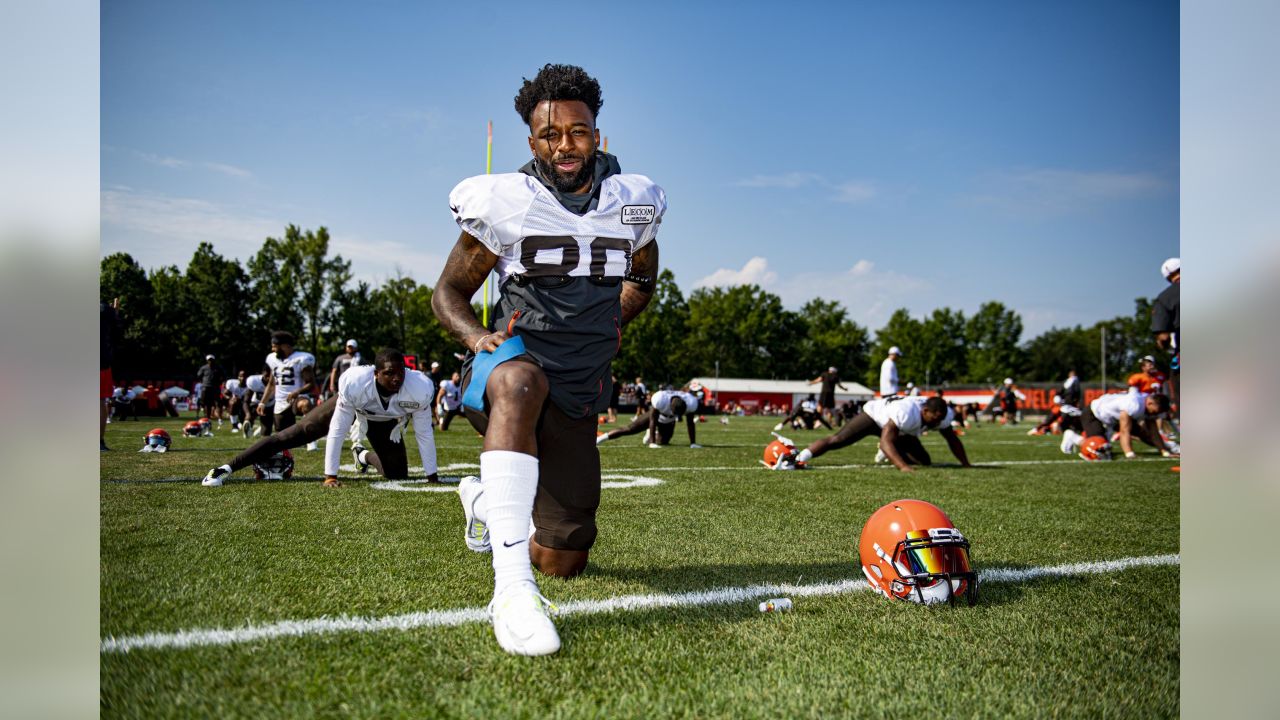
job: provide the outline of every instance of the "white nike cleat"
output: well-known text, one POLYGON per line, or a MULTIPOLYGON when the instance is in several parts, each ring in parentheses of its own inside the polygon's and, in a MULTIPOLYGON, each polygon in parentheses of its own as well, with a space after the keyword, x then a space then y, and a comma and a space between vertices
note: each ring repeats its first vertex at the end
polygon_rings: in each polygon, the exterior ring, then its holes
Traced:
POLYGON ((889 459, 882 449, 878 449, 875 456, 874 461, 875 464, 885 464, 889 462, 889 459))
POLYGON ((218 487, 223 485, 224 481, 232 472, 224 466, 220 466, 210 470, 202 481, 202 485, 206 487, 218 487))
POLYGON ((659 449, 663 446, 657 443, 649 443, 647 448, 654 449, 659 449))
POLYGON ((529 581, 522 581, 507 588, 489 604, 488 611, 493 624, 495 637, 500 645, 507 653, 530 656, 541 656, 557 652, 561 646, 559 635, 549 616, 557 611, 555 606, 539 592, 535 584, 529 581))
POLYGON ((695 443, 693 443, 689 445, 690 449, 702 449, 702 445, 695 443))
POLYGON ((601 434, 596 437, 596 444, 600 445, 606 442, 610 439, 607 433, 605 434, 601 434))
POLYGON ((1064 432, 1060 447, 1061 452, 1068 455, 1074 454, 1079 443, 1079 435, 1073 430, 1068 429, 1064 432))
POLYGON ((479 477, 473 476, 466 476, 460 480, 458 492, 466 519, 466 524, 464 530, 464 540, 469 550, 480 553, 492 552, 489 529, 486 524, 475 517, 474 504, 483 492, 483 486, 479 477))
POLYGON ((362 474, 366 473, 369 467, 369 463, 362 461, 359 457, 365 452, 365 448, 361 445, 357 443, 352 449, 353 458, 358 472, 362 474))

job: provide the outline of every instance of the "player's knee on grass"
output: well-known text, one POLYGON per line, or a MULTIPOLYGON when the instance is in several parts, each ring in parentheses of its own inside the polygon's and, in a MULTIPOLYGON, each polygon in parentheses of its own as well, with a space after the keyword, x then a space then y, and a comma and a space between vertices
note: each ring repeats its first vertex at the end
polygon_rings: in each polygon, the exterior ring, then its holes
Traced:
POLYGON ((548 548, 540 545, 536 541, 532 546, 531 558, 534 564, 542 574, 554 577, 569 578, 577 576, 584 571, 588 563, 589 552, 585 550, 569 550, 548 548))

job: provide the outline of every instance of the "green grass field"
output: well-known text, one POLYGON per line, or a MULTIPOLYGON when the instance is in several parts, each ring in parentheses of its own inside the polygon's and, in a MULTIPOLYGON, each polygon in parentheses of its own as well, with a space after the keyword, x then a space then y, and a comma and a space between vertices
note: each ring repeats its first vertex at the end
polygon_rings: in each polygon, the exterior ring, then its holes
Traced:
MULTIPOLYGON (((1179 567, 1174 563, 985 583, 977 607, 919 607, 858 590, 799 596, 789 613, 761 614, 757 597, 727 603, 565 614, 557 622, 565 646, 555 657, 523 658, 503 654, 485 623, 307 634, 191 647, 138 647, 125 652, 104 643, 154 633, 249 628, 343 616, 372 618, 485 607, 493 590, 489 556, 469 553, 461 540, 463 515, 454 492, 397 492, 374 488, 375 476, 348 475, 344 489, 320 488, 322 452, 295 451, 300 478, 258 483, 243 471, 221 488, 202 488, 198 479, 249 443, 225 429, 212 438, 181 438, 183 419, 110 424, 101 466, 101 710, 107 717, 793 717, 900 716, 924 710, 934 717, 1067 716, 1165 717, 1179 714, 1179 567), (138 454, 144 432, 158 424, 175 436, 169 454, 138 454)), ((689 450, 681 427, 673 446, 651 451, 632 436, 601 446, 605 474, 658 479, 661 484, 605 489, 598 519, 600 533, 586 574, 573 580, 539 579, 544 594, 563 607, 587 607, 586 601, 786 583, 803 586, 860 579, 855 550, 862 523, 876 508, 897 498, 919 498, 942 506, 969 539, 978 574, 1179 553, 1179 476, 1148 447, 1135 460, 1091 465, 1060 454, 1055 437, 1027 438, 1024 429, 982 425, 962 438, 978 468, 937 467, 910 474, 868 464, 876 448, 869 440, 819 458, 809 472, 769 472, 757 463, 775 419, 733 418, 729 425, 699 425, 700 450, 689 450)), ((481 441, 463 421, 436 436, 443 476, 473 473, 481 441)), ((953 460, 935 433, 924 439, 936 463, 953 460)), ((821 432, 788 432, 802 446, 821 432)))

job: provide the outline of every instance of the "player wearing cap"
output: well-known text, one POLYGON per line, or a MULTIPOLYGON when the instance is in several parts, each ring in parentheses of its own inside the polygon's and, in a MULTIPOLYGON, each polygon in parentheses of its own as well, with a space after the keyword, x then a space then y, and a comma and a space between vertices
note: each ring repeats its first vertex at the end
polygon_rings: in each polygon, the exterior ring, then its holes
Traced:
POLYGON ((621 437, 645 432, 645 441, 650 448, 658 448, 669 444, 674 434, 675 425, 682 417, 686 422, 690 448, 696 449, 702 447, 696 443, 695 415, 699 407, 699 400, 690 392, 671 390, 660 390, 651 396, 649 410, 645 411, 627 426, 597 436, 596 440, 597 444, 621 437))
POLYGON ((931 458, 919 440, 920 434, 929 429, 938 429, 953 454, 965 468, 970 466, 963 444, 952 428, 955 414, 941 397, 902 397, 894 395, 866 402, 861 412, 832 435, 815 441, 797 455, 797 462, 805 463, 830 451, 845 447, 873 435, 879 437, 879 452, 900 470, 910 472, 912 464, 931 465, 931 458))
POLYGON ((901 351, 897 346, 893 346, 888 350, 888 355, 882 363, 880 374, 879 392, 881 397, 897 396, 899 388, 899 381, 897 361, 901 356, 901 351))
MULTIPOLYGON (((1076 454, 1088 438, 1101 438, 1101 447, 1107 447, 1107 440, 1113 432, 1119 432, 1118 441, 1126 458, 1135 458, 1131 438, 1135 436, 1163 453, 1172 455, 1181 452, 1175 443, 1161 441, 1155 421, 1169 410, 1169 398, 1162 394, 1147 394, 1139 392, 1105 394, 1095 399, 1083 412, 1081 433, 1070 430, 1065 431, 1060 448, 1064 454, 1076 454)), ((1081 456, 1087 460, 1095 458, 1081 456)))
POLYGON ((348 369, 361 364, 357 341, 349 338, 344 345, 344 352, 338 355, 333 362, 330 375, 326 387, 326 397, 331 396, 337 393, 339 379, 348 369))
POLYGON ((1159 370, 1154 357, 1149 355, 1140 359, 1140 372, 1130 375, 1127 382, 1131 392, 1137 392, 1148 394, 1155 392, 1162 392, 1167 380, 1165 374, 1159 370))
MULTIPOLYGON (((294 424, 299 414, 295 408, 295 402, 304 395, 319 394, 314 372, 315 358, 312 354, 294 349, 295 340, 291 332, 277 331, 271 335, 271 352, 266 358, 266 364, 271 372, 264 395, 274 397, 274 410, 273 427, 278 431, 286 429, 294 424)), ((261 414, 266 412, 264 403, 259 403, 257 411, 261 414)))

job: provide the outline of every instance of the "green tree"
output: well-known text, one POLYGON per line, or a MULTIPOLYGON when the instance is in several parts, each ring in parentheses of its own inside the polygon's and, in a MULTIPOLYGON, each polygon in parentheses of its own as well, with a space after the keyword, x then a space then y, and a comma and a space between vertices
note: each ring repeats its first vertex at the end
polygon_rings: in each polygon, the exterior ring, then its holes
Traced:
POLYGON ((846 311, 839 302, 813 299, 803 305, 798 316, 804 327, 791 374, 808 375, 810 379, 830 366, 835 366, 844 377, 854 378, 863 376, 868 368, 869 335, 867 330, 848 319, 846 311))
POLYGON ((694 376, 707 372, 706 368, 697 366, 682 350, 686 347, 690 311, 689 307, 675 281, 673 272, 664 268, 657 278, 654 294, 645 310, 623 328, 620 349, 612 367, 620 380, 628 380, 638 375, 656 382, 667 381, 678 386, 694 376))
POLYGON ((966 340, 966 319, 963 312, 944 307, 936 309, 920 325, 920 340, 915 351, 919 356, 913 367, 923 369, 923 375, 917 369, 915 382, 924 384, 928 387, 935 387, 960 380, 966 375, 968 367, 966 340))
POLYGON ((700 288, 691 294, 689 300, 689 332, 686 352, 695 367, 708 374, 719 360, 721 376, 774 378, 783 376, 793 365, 790 359, 796 357, 798 340, 803 334, 803 324, 796 314, 785 311, 779 297, 764 291, 756 285, 745 285, 729 288, 700 288))
POLYGON ((461 369, 461 361, 455 357, 455 353, 462 353, 466 350, 448 333, 439 321, 431 307, 433 288, 423 285, 418 285, 407 299, 406 315, 408 332, 405 342, 405 351, 417 354, 426 362, 439 361, 443 371, 448 372, 461 369))
POLYGON ((1051 328, 1027 343, 1024 350, 1025 363, 1021 375, 1023 379, 1031 381, 1050 382, 1060 381, 1066 377, 1068 370, 1075 369, 1082 380, 1088 380, 1098 377, 1099 351, 1096 332, 1091 332, 1079 326, 1070 328, 1051 328))
POLYGON ((254 313, 258 326, 264 330, 280 329, 293 331, 302 336, 299 344, 318 354, 321 345, 337 341, 326 337, 324 320, 333 317, 332 303, 351 278, 350 263, 340 255, 329 257, 330 236, 326 227, 304 231, 295 225, 289 224, 282 239, 268 237, 259 252, 248 264, 253 289, 254 313))
POLYGON ((261 361, 262 345, 256 342, 250 330, 248 276, 238 261, 225 259, 215 252, 211 243, 201 242, 188 265, 185 277, 188 297, 200 316, 201 322, 190 325, 186 338, 194 351, 194 355, 182 358, 194 367, 202 364, 204 355, 212 352, 228 372, 241 368, 254 368, 261 361))
POLYGON ((967 322, 965 332, 967 347, 968 379, 973 382, 999 382, 1002 378, 1014 374, 1023 365, 1019 343, 1022 330, 1022 322, 1018 313, 1007 308, 1000 302, 992 301, 983 304, 967 322))
POLYGON ((120 347, 116 349, 113 363, 122 380, 142 369, 150 366, 158 356, 142 321, 153 316, 154 306, 152 286, 145 270, 127 253, 115 253, 102 259, 100 263, 100 301, 110 304, 115 298, 120 298, 123 329, 120 347))

